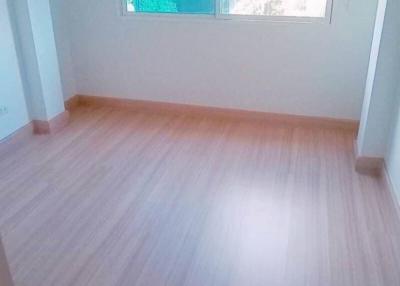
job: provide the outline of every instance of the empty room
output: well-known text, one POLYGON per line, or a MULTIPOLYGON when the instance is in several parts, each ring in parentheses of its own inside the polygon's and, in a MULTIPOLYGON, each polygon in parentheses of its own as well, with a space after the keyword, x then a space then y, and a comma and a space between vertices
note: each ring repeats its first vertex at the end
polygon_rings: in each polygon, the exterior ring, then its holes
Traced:
POLYGON ((400 33, 400 0, 0 0, 0 286, 371 286, 400 286, 400 33))

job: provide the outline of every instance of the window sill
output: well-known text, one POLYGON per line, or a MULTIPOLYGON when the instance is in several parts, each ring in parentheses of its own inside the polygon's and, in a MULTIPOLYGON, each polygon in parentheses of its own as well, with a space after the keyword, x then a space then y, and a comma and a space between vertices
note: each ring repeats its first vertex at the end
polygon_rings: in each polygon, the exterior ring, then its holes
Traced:
POLYGON ((194 14, 185 14, 151 13, 147 13, 123 12, 122 17, 130 19, 151 20, 176 21, 188 20, 191 21, 214 21, 237 22, 264 22, 277 23, 310 24, 314 23, 321 24, 331 24, 331 18, 329 17, 322 18, 316 17, 306 17, 284 16, 262 16, 240 15, 216 15, 194 14))

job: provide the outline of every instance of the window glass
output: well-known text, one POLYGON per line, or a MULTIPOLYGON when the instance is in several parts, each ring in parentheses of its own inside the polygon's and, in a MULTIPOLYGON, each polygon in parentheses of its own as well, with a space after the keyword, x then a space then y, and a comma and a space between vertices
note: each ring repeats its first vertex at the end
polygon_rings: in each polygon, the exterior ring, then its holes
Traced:
POLYGON ((286 16, 309 17, 325 17, 326 12, 327 0, 221 0, 221 14, 232 15, 241 15, 274 16, 286 16))
POLYGON ((127 12, 158 13, 171 13, 194 14, 215 14, 215 0, 127 0, 127 12))

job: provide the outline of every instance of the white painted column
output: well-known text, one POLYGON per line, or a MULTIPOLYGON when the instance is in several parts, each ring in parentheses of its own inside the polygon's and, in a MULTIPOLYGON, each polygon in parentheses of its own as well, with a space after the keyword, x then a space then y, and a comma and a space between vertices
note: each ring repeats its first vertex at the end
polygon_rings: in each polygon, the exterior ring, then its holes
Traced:
POLYGON ((52 17, 50 7, 50 0, 14 0, 14 6, 20 44, 23 70, 26 87, 27 99, 30 111, 31 119, 36 121, 49 122, 56 117, 61 115, 65 112, 59 66, 53 28, 52 17))
POLYGON ((360 127, 357 142, 357 157, 363 159, 367 158, 379 160, 383 159, 387 149, 389 138, 392 118, 395 112, 394 106, 396 95, 397 83, 400 72, 400 57, 399 18, 397 14, 399 10, 399 1, 395 0, 380 0, 378 6, 375 28, 370 60, 360 127))

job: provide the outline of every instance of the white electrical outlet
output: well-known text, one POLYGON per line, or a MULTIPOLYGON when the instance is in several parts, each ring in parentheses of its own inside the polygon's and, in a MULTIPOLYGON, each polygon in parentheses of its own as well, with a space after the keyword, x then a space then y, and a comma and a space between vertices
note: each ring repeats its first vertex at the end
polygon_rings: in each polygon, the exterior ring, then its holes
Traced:
POLYGON ((0 106, 0 117, 5 116, 7 113, 8 115, 8 107, 6 106, 0 106))

